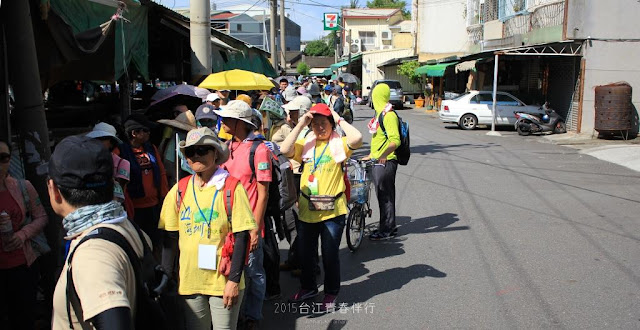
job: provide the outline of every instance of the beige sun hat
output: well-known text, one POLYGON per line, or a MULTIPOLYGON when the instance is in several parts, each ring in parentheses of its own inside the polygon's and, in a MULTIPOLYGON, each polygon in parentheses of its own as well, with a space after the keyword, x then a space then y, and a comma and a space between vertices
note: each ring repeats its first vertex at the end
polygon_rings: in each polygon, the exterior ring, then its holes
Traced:
POLYGON ((212 130, 206 127, 200 127, 202 128, 193 129, 189 131, 185 140, 179 142, 180 151, 184 154, 184 150, 188 147, 193 146, 212 146, 216 149, 217 153, 216 161, 216 165, 220 165, 227 161, 229 157, 229 150, 226 144, 225 144, 220 141, 212 130))
POLYGON ((173 127, 181 130, 188 131, 193 130, 191 129, 197 128, 196 121, 195 117, 191 111, 181 112, 175 119, 163 119, 156 121, 159 123, 173 127))
POLYGON ((254 124, 250 121, 253 114, 252 108, 245 102, 241 100, 233 100, 226 105, 221 107, 221 110, 213 110, 214 113, 223 118, 232 118, 237 119, 243 121, 252 126, 256 128, 254 124))
POLYGON ((290 102, 282 106, 285 110, 288 113, 293 110, 299 110, 301 115, 305 114, 310 109, 312 104, 311 100, 307 97, 302 95, 295 98, 290 102))

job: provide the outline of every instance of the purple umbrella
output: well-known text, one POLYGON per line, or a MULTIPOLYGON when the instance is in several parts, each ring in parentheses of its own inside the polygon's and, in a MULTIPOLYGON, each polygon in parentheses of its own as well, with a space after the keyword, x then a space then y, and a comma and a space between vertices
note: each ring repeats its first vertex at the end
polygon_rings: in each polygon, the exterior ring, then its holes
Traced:
POLYGON ((203 101, 210 92, 210 91, 206 89, 190 85, 181 84, 173 86, 160 90, 154 94, 151 98, 152 102, 150 106, 178 95, 182 95, 201 99, 203 101))

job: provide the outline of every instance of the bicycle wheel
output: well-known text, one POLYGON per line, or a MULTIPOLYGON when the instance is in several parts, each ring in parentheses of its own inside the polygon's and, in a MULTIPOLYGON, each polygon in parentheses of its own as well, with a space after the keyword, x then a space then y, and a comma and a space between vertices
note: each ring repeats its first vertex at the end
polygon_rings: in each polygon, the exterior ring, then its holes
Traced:
POLYGON ((362 209, 362 205, 356 204, 350 211, 348 215, 346 226, 346 236, 347 244, 349 248, 352 252, 356 251, 359 247, 362 241, 364 234, 364 215, 362 209))

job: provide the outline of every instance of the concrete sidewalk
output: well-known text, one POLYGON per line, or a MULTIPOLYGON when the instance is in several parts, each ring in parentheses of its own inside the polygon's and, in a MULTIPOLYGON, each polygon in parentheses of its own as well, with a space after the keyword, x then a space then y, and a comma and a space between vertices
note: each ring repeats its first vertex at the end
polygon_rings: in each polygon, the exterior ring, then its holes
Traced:
POLYGON ((545 141, 551 143, 578 149, 580 153, 592 156, 602 160, 620 165, 640 172, 640 138, 627 140, 617 139, 600 139, 584 134, 578 134, 570 132, 563 134, 559 134, 545 135, 541 141, 545 141))
MULTIPOLYGON (((620 165, 631 169, 640 172, 640 136, 633 139, 626 140, 620 139, 599 139, 587 134, 580 134, 569 132, 564 134, 556 134, 542 135, 539 141, 545 143, 550 143, 564 146, 579 150, 580 153, 592 156, 602 160, 620 165)), ((437 110, 426 110, 426 108, 417 108, 412 104, 405 104, 405 109, 410 109, 414 111, 425 113, 432 118, 438 118, 438 114, 437 110)))

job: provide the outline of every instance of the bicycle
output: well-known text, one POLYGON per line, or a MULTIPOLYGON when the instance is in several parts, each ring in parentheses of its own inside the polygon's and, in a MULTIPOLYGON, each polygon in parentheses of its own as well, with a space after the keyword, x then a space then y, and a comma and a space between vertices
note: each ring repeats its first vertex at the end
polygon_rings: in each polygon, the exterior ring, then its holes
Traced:
POLYGON ((351 187, 351 194, 349 202, 350 210, 348 214, 345 233, 347 244, 350 250, 354 252, 358 249, 364 237, 365 221, 365 217, 372 217, 372 210, 370 206, 370 194, 372 181, 371 178, 371 169, 376 160, 365 160, 367 161, 349 159, 348 164, 353 166, 354 170, 349 176, 351 187))

